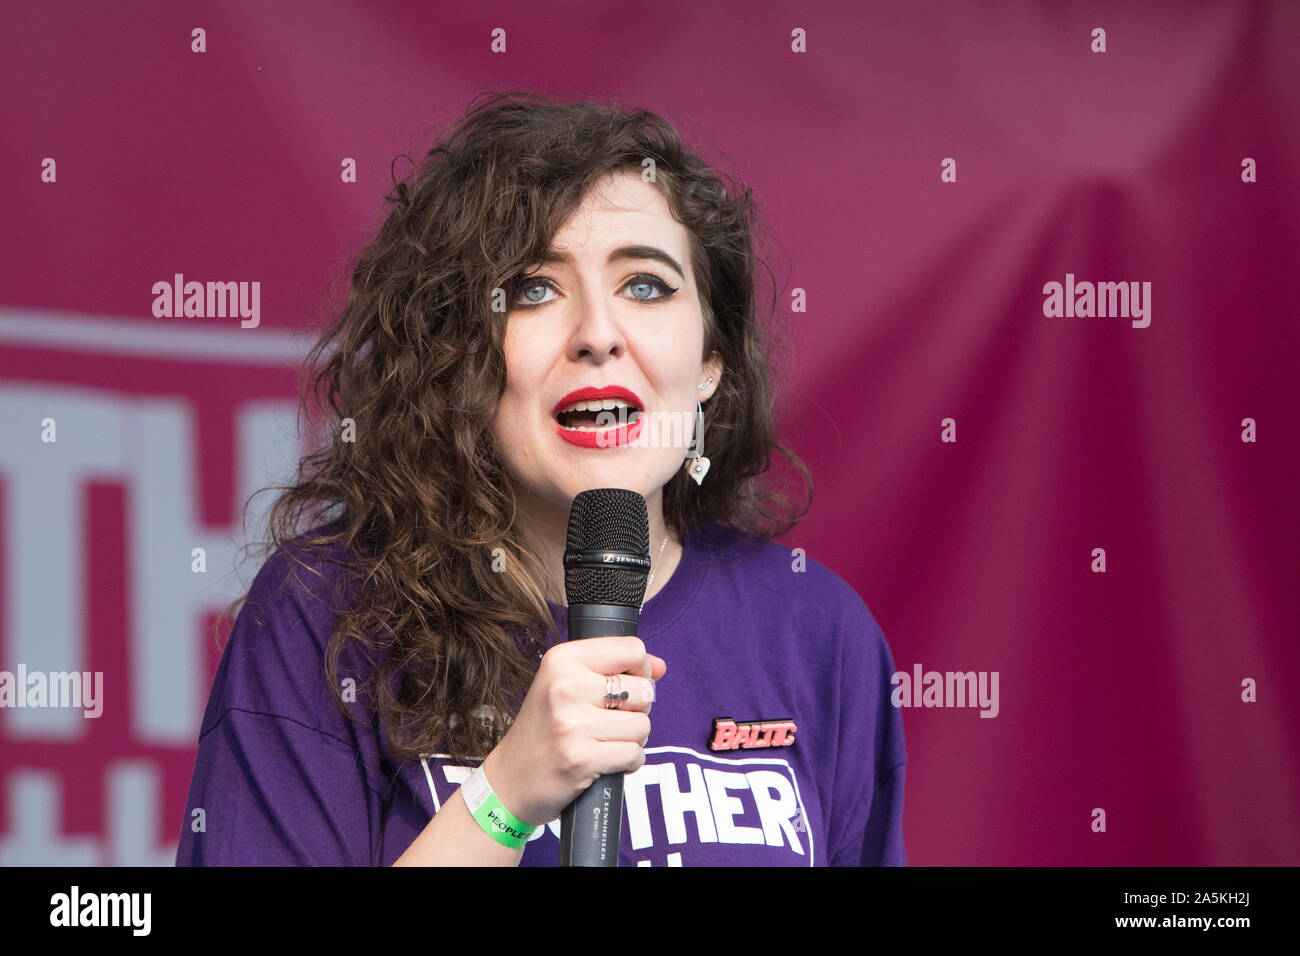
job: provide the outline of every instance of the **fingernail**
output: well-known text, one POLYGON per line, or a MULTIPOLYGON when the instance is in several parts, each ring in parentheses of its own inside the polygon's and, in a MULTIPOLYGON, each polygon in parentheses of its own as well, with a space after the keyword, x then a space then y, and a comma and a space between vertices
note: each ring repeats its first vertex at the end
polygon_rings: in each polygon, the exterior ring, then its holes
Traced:
POLYGON ((645 687, 642 694, 642 698, 643 702, 653 702, 655 699, 654 681, 652 679, 645 687))

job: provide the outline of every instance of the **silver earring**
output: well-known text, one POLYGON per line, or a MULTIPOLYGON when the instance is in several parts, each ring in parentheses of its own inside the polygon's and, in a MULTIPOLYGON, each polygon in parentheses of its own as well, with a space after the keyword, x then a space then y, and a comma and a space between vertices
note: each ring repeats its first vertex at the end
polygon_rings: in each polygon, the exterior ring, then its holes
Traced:
POLYGON ((702 455, 703 423, 702 405, 697 400, 697 412, 694 437, 688 452, 688 459, 685 466, 686 473, 696 482, 697 486, 701 485, 710 467, 710 460, 702 455))
POLYGON ((698 386, 698 389, 702 391, 713 381, 713 377, 711 375, 706 381, 698 386))

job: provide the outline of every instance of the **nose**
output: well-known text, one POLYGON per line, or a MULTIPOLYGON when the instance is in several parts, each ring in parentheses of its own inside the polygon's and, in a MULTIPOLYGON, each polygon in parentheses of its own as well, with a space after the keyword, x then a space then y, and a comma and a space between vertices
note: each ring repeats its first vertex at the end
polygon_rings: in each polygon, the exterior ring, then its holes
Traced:
POLYGON ((568 357, 574 361, 595 361, 598 365, 611 358, 619 358, 626 349, 626 342, 615 313, 616 306, 599 292, 599 279, 587 284, 575 306, 567 348, 568 357))

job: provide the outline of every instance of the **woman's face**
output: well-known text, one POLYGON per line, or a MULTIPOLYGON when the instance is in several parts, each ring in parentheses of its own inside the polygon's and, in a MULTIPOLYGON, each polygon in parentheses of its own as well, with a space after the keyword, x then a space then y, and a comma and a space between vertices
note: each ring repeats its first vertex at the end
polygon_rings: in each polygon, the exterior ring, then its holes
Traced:
MULTIPOLYGON (((661 193, 633 172, 621 172, 604 178, 557 233, 550 250, 555 259, 526 269, 508 313, 504 347, 508 378, 493 427, 508 472, 521 489, 566 510, 580 490, 622 486, 652 499, 682 466, 698 402, 714 394, 722 373, 720 359, 702 360, 704 328, 699 293, 691 267, 689 232, 673 218, 661 193), (601 409, 572 410, 578 390, 626 390, 605 399, 601 409), (605 409, 621 399, 629 408, 605 409)), ((703 454, 709 455, 706 429, 703 454)))

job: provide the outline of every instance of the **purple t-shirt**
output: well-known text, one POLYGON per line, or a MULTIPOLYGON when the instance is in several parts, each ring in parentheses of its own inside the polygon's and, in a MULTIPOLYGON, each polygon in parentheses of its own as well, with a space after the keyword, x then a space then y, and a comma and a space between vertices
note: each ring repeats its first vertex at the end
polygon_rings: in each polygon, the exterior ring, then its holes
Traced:
MULTIPOLYGON (((665 586, 642 608, 638 632, 649 651, 665 659, 669 669, 657 686, 644 767, 626 776, 620 866, 745 866, 906 865, 901 822, 906 754, 900 711, 890 705, 892 653, 871 612, 851 587, 821 564, 715 523, 688 534, 680 563, 665 586)), ((334 620, 329 598, 337 565, 316 561, 321 578, 298 567, 283 589, 291 565, 281 549, 260 568, 222 655, 206 708, 177 857, 177 865, 392 865, 471 771, 441 755, 398 761, 383 753, 384 732, 341 715, 325 685, 323 654, 334 620)), ((537 830, 524 852, 521 865, 557 865, 559 821, 537 830)), ((567 637, 566 609, 551 605, 562 636, 567 637)))

